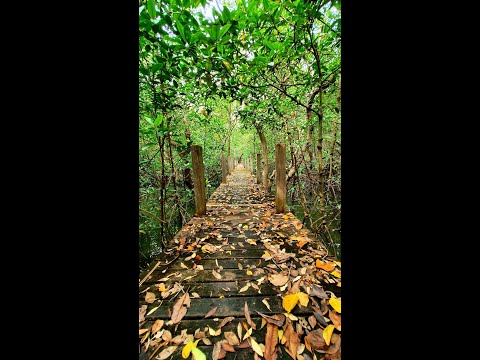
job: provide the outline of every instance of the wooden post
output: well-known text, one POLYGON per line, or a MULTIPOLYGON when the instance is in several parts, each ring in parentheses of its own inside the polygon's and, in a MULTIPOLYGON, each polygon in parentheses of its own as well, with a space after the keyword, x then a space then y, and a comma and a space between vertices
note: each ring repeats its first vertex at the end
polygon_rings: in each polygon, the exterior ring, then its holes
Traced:
POLYGON ((257 162, 256 174, 257 180, 257 184, 260 184, 262 179, 261 178, 261 156, 260 154, 256 154, 257 162))
POLYGON ((197 216, 206 215, 206 189, 205 184, 204 169, 202 147, 198 145, 192 145, 191 148, 192 160, 192 164, 194 183, 194 194, 196 211, 195 215, 197 216))
POLYGON ((227 170, 229 176, 231 173, 231 158, 229 157, 227 157, 227 170))
POLYGON ((284 213, 286 210, 286 148, 285 144, 275 144, 275 165, 276 173, 275 177, 276 183, 276 193, 275 197, 276 213, 284 213))
POLYGON ((222 173, 222 183, 224 183, 224 185, 227 181, 227 164, 225 154, 222 153, 221 159, 222 173))

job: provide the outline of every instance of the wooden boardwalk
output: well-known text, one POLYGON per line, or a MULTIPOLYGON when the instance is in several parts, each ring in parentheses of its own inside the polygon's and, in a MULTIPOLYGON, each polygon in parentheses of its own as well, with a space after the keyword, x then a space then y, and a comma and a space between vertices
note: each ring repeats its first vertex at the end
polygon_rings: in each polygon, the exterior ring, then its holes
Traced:
POLYGON ((340 308, 341 264, 328 256, 325 249, 291 212, 275 214, 274 198, 266 195, 262 186, 257 184, 254 176, 240 164, 208 200, 206 216, 192 218, 173 239, 168 249, 140 276, 139 297, 140 312, 139 359, 182 359, 182 349, 191 339, 199 340, 197 347, 206 355, 206 359, 297 359, 302 360, 323 359, 340 359, 341 317, 340 308), (289 294, 292 301, 300 300, 289 314, 282 305, 282 299, 289 294), (248 329, 252 334, 244 340, 248 329), (216 311, 210 316, 204 318, 210 311, 216 311), (264 319, 259 313, 272 317, 264 319), (262 356, 253 351, 254 346, 262 356))

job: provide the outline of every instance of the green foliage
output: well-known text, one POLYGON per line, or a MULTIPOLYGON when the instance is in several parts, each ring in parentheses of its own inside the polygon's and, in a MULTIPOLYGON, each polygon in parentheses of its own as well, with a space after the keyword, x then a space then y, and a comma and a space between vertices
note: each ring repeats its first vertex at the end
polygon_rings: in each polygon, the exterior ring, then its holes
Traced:
MULTIPOLYGON (((340 118, 335 111, 338 79, 340 71, 341 31, 341 9, 339 1, 279 0, 239 0, 235 1, 179 0, 142 0, 139 7, 139 60, 140 214, 141 244, 151 244, 140 248, 146 258, 161 250, 162 243, 172 237, 193 213, 193 195, 184 177, 184 171, 191 166, 190 145, 197 144, 203 147, 205 170, 209 195, 219 184, 221 176, 219 163, 222 152, 243 159, 253 156, 261 151, 258 131, 262 131, 267 137, 269 172, 273 170, 274 158, 274 143, 287 143, 287 166, 293 166, 291 151, 301 163, 288 185, 292 203, 297 203, 304 192, 306 203, 301 203, 301 210, 311 214, 319 212, 317 200, 316 148, 318 120, 314 117, 307 119, 306 108, 315 89, 324 89, 310 103, 313 114, 323 116, 323 145, 322 154, 326 184, 327 209, 338 209, 340 202, 340 118), (329 175, 330 149, 336 127, 336 147, 332 156, 333 174, 329 175), (160 225, 160 199, 164 199, 166 223, 160 225), (310 148, 306 148, 309 126, 314 130, 310 148), (308 155, 308 150, 314 155, 311 159, 308 155)), ((314 220, 309 225, 316 231, 314 220)))

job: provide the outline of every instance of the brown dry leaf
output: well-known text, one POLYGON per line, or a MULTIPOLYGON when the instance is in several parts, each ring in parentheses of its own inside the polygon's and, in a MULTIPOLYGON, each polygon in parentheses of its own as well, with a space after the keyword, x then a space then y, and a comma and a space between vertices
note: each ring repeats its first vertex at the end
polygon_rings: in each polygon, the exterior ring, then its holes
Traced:
POLYGON ((146 328, 142 329, 139 329, 139 335, 141 335, 150 330, 146 328))
POLYGON ((201 339, 204 344, 209 346, 212 345, 211 341, 207 338, 206 337, 202 337, 201 339))
POLYGON ((225 332, 224 335, 226 339, 229 344, 234 346, 239 345, 240 342, 238 338, 235 333, 234 333, 230 331, 229 332, 225 332))
POLYGON ((299 240, 297 243, 297 247, 299 248, 301 248, 306 244, 310 242, 310 241, 302 239, 303 240, 299 240))
POLYGON ((333 333, 334 327, 333 325, 328 325, 323 331, 322 335, 325 340, 327 347, 330 343, 330 340, 333 333))
POLYGON ((221 329, 213 330, 215 329, 213 329, 209 326, 208 325, 209 333, 212 336, 217 336, 221 334, 221 329))
POLYGON ((308 322, 313 330, 313 328, 314 328, 317 323, 317 321, 314 315, 308 317, 308 322))
POLYGON ((173 324, 180 322, 187 312, 187 308, 190 307, 190 298, 188 292, 187 292, 176 302, 173 308, 172 317, 171 315, 171 320, 173 324))
POLYGON ((271 316, 266 315, 260 312, 256 311, 257 313, 269 323, 277 325, 279 327, 283 326, 283 325, 285 321, 285 316, 282 314, 278 314, 271 316))
POLYGON ((331 338, 331 344, 327 350, 326 351, 327 354, 333 354, 337 353, 340 347, 341 339, 340 335, 334 333, 331 338))
POLYGON ((222 342, 216 342, 213 348, 212 356, 212 360, 217 360, 225 358, 226 354, 226 352, 223 348, 222 346, 222 342))
POLYGON ((155 294, 151 292, 147 292, 145 297, 145 301, 148 303, 153 303, 155 301, 156 297, 156 295, 155 294))
POLYGON ((308 342, 311 347, 315 350, 323 350, 326 346, 325 340, 322 335, 323 331, 322 329, 318 329, 316 330, 310 331, 310 333, 304 338, 309 341, 308 342))
POLYGON ((214 315, 217 310, 218 307, 216 307, 212 309, 203 317, 206 318, 207 318, 213 315, 214 315))
POLYGON ((275 360, 276 358, 276 347, 278 343, 278 327, 274 324, 268 323, 267 326, 265 341, 265 351, 264 356, 266 360, 275 360))
POLYGON ((284 332, 284 336, 286 339, 285 345, 287 353, 295 360, 296 360, 297 350, 299 343, 300 345, 300 340, 299 336, 293 329, 292 325, 289 323, 286 328, 284 332))
POLYGON ((142 305, 139 309, 139 322, 145 321, 145 316, 147 308, 147 305, 142 305))
POLYGON ((212 273, 216 279, 221 279, 222 277, 219 273, 214 270, 212 270, 212 273))
POLYGON ((237 330, 238 338, 241 339, 242 339, 242 327, 240 321, 237 325, 237 330))
POLYGON ((164 330, 163 334, 162 335, 162 339, 165 341, 171 341, 172 339, 172 335, 170 331, 168 330, 164 330))
POLYGON ((191 295, 191 298, 200 298, 199 294, 195 292, 194 291, 191 295))
POLYGON ((217 249, 214 245, 207 243, 201 247, 202 252, 207 253, 213 253, 217 252, 217 249))
POLYGON ((269 276, 269 280, 273 285, 278 286, 282 286, 286 284, 288 280, 288 276, 281 274, 276 274, 269 276))
POLYGON ((224 318, 220 324, 219 323, 218 329, 220 329, 225 325, 235 319, 234 317, 227 317, 225 318, 224 318))
POLYGON ((243 270, 243 265, 240 263, 238 263, 238 266, 239 270, 243 270))
POLYGON ((232 345, 225 341, 222 341, 221 344, 222 347, 225 351, 230 352, 235 352, 235 350, 232 345))
POLYGON ((341 315, 339 315, 334 309, 333 311, 329 309, 329 317, 331 321, 332 321, 334 326, 337 330, 341 331, 341 315))
POLYGON ((314 284, 311 287, 311 293, 309 293, 313 296, 315 296, 321 299, 327 299, 329 298, 327 294, 325 292, 322 287, 314 284))
POLYGON ((171 356, 175 351, 178 347, 179 346, 170 346, 166 348, 156 357, 156 359, 161 360, 165 360, 171 356))
POLYGON ((309 300, 309 298, 308 294, 302 292, 298 292, 298 297, 300 304, 300 305, 305 307, 308 306, 309 300))
POLYGON ((251 320, 249 311, 247 302, 245 300, 244 310, 245 316, 248 324, 255 330, 256 330, 256 326, 254 322, 251 320))
POLYGON ((164 324, 164 320, 156 320, 153 325, 152 324, 151 331, 152 335, 154 334, 161 329, 164 324))

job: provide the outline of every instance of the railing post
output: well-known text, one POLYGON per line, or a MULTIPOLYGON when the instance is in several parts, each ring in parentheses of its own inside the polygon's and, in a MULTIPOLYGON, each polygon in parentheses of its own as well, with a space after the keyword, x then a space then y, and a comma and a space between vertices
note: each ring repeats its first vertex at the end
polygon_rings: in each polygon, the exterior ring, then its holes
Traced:
POLYGON ((198 145, 192 145, 191 148, 192 160, 192 164, 194 183, 194 193, 196 213, 194 214, 197 216, 206 215, 206 190, 204 173, 204 169, 202 147, 198 145))
POLYGON ((276 187, 275 203, 276 207, 276 213, 284 213, 286 210, 286 148, 285 144, 275 144, 275 167, 276 171, 275 175, 276 187))
POLYGON ((256 154, 257 162, 256 174, 257 180, 257 184, 260 184, 262 179, 261 178, 261 156, 260 154, 256 154))
POLYGON ((227 166, 225 154, 222 153, 221 159, 222 173, 222 183, 224 183, 224 185, 227 181, 227 166))

